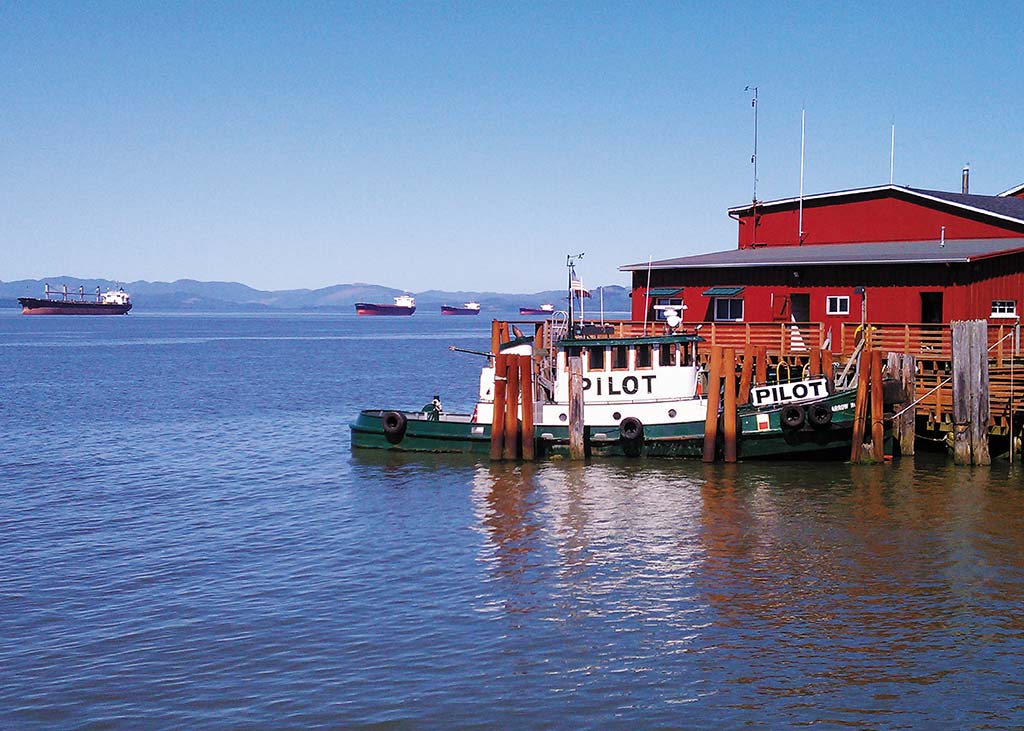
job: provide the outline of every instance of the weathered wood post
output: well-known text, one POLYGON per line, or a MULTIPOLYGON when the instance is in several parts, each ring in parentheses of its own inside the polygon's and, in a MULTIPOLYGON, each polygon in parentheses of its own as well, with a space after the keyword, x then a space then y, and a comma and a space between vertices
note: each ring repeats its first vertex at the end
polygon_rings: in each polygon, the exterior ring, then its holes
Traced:
POLYGON ((534 415, 533 411, 535 394, 533 383, 533 359, 528 355, 524 355, 519 358, 520 371, 519 378, 522 396, 521 400, 522 416, 522 456, 524 460, 531 461, 535 458, 534 425, 534 415))
POLYGON ((739 391, 737 395, 737 403, 741 405, 749 402, 751 383, 753 372, 753 368, 754 350, 748 342, 744 349, 739 391))
POLYGON ((916 398, 916 385, 915 360, 912 355, 890 352, 887 357, 887 364, 890 372, 899 382, 904 395, 900 403, 896 404, 896 411, 899 415, 895 417, 893 426, 894 440, 898 444, 901 456, 913 456, 916 424, 916 410, 913 404, 916 398))
POLYGON ((862 351, 858 358, 858 378, 855 402, 854 420, 851 447, 850 461, 855 463, 860 462, 862 454, 865 429, 865 420, 867 411, 870 351, 862 351))
POLYGON ((977 465, 990 465, 991 461, 988 443, 988 436, 990 412, 988 341, 988 329, 986 320, 976 320, 969 323, 971 331, 972 386, 972 402, 971 447, 973 463, 977 465))
POLYGON ((707 390, 707 406, 702 457, 704 462, 714 462, 716 449, 718 415, 720 399, 720 388, 722 361, 722 346, 712 346, 710 355, 707 390))
POLYGON ((952 339, 954 447, 954 463, 960 465, 978 464, 986 465, 991 463, 987 440, 989 412, 987 332, 986 321, 956 321, 951 323, 952 339))
POLYGON ((877 463, 883 462, 884 458, 884 400, 882 370, 883 355, 881 350, 873 350, 871 354, 871 426, 872 450, 872 460, 877 463))
POLYGON ((723 420, 724 442, 723 456, 726 463, 735 463, 737 459, 737 405, 735 359, 735 349, 727 348, 723 350, 722 365, 724 380, 724 407, 723 420))
POLYGON ((820 358, 822 373, 828 380, 832 384, 834 379, 833 366, 833 355, 831 351, 824 348, 820 350, 820 358))
POLYGON ((813 378, 821 375, 821 351, 816 348, 811 348, 809 352, 808 361, 808 377, 813 378))
POLYGON ((766 345, 757 346, 756 355, 756 382, 760 385, 765 385, 767 381, 768 358, 766 345))
POLYGON ((519 437, 519 355, 510 355, 506 361, 506 374, 507 382, 505 400, 505 434, 503 456, 504 460, 514 460, 518 458, 519 437))
POLYGON ((570 459, 579 460, 585 458, 584 419, 583 379, 582 374, 582 358, 578 356, 570 356, 568 360, 569 372, 569 441, 570 459))
POLYGON ((507 355, 497 354, 494 360, 493 412, 491 433, 490 458, 496 461, 502 459, 504 441, 505 405, 505 398, 507 382, 505 376, 507 355))

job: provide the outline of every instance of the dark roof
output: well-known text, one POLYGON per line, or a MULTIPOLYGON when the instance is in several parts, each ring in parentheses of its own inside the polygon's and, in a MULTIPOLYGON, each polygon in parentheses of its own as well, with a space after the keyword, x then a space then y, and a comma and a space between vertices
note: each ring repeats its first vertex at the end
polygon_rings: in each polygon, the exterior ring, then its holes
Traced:
MULTIPOLYGON (((941 204, 949 204, 961 209, 1009 221, 1015 224, 1024 224, 1024 199, 1005 195, 993 196, 967 194, 911 188, 892 184, 874 187, 855 189, 803 196, 804 205, 821 205, 822 203, 892 196, 912 200, 937 202, 941 204)), ((762 211, 778 208, 789 208, 799 204, 801 198, 793 197, 779 200, 758 202, 758 209, 762 211)), ((728 212, 732 215, 750 214, 751 204, 730 208, 728 212)))
POLYGON ((986 211, 1010 218, 1024 221, 1024 199, 1012 197, 979 195, 918 189, 908 189, 916 192, 964 206, 986 211))
MULTIPOLYGON (((805 265, 825 265, 963 263, 989 257, 1024 251, 1024 238, 951 240, 942 245, 937 241, 828 244, 797 246, 774 246, 729 250, 651 262, 651 269, 790 266, 805 265)), ((646 271, 649 262, 620 266, 620 271, 646 271)))

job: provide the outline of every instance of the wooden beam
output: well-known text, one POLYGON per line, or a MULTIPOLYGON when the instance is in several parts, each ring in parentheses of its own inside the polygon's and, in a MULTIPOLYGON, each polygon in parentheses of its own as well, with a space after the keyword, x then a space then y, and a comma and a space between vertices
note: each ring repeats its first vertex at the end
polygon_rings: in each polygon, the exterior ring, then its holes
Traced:
POLYGON ((724 409, 723 420, 724 442, 723 456, 726 463, 735 463, 737 459, 737 404, 735 362, 736 353, 734 348, 725 348, 722 357, 722 367, 724 378, 724 409))
POLYGON ((971 385, 972 381, 970 371, 971 366, 970 335, 966 322, 956 321, 951 323, 952 337, 953 405, 954 443, 953 448, 955 465, 971 465, 970 433, 971 405, 971 385))
POLYGON ((570 356, 568 360, 569 374, 569 439, 570 459, 577 460, 585 459, 583 383, 582 370, 582 358, 578 356, 570 356))
POLYGON ((703 462, 714 462, 715 458, 718 420, 718 414, 720 399, 720 386, 722 362, 722 346, 712 346, 709 365, 707 391, 707 405, 703 447, 703 462))
POLYGON ((496 461, 502 459, 504 441, 505 407, 505 399, 507 382, 505 376, 507 355, 497 354, 495 358, 495 370, 493 392, 493 413, 491 431, 490 458, 496 461))
POLYGON ((865 422, 867 409, 870 354, 862 350, 858 358, 858 377, 855 404, 854 421, 851 445, 850 462, 857 463, 861 461, 865 429, 865 422))
POLYGON ((884 400, 882 370, 883 354, 879 349, 871 352, 871 426, 872 448, 872 460, 877 463, 881 463, 884 459, 884 400))
POLYGON ((520 433, 519 420, 519 373, 518 356, 510 355, 506 361, 506 373, 507 383, 505 405, 505 434, 503 456, 504 460, 514 460, 518 458, 519 440, 520 433))
POLYGON ((535 393, 533 385, 533 377, 532 358, 528 355, 519 356, 519 364, 520 368, 519 379, 521 389, 522 419, 522 456, 524 460, 533 461, 535 457, 534 422, 534 405, 535 393))
POLYGON ((754 349, 749 342, 745 345, 739 389, 737 396, 737 403, 741 405, 749 402, 751 383, 753 372, 754 349))

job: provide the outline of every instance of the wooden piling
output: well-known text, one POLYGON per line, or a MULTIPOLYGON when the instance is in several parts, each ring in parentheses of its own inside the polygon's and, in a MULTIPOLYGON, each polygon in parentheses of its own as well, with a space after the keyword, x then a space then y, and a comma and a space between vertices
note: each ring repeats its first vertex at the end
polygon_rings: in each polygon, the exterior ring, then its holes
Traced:
POLYGON ((743 358, 739 389, 737 396, 737 404, 741 405, 749 402, 751 383, 753 372, 754 349, 748 343, 745 348, 743 358))
POLYGON ((833 356, 832 352, 828 349, 820 349, 820 361, 822 373, 828 380, 831 384, 834 381, 833 356))
POLYGON ((811 348, 809 352, 808 361, 808 378, 814 378, 821 375, 821 353, 819 349, 815 348, 811 348))
POLYGON ((871 393, 871 418, 872 460, 877 463, 883 462, 884 458, 884 401, 882 372, 883 352, 875 349, 871 354, 871 383, 870 387, 871 393))
POLYGON ((722 361, 722 367, 724 378, 724 408, 723 421, 724 443, 723 455, 725 463, 735 463, 737 459, 737 405, 735 359, 735 351, 732 347, 723 350, 722 361))
POLYGON ((988 444, 988 434, 990 414, 987 323, 984 319, 969 322, 971 333, 971 355, 972 397, 971 442, 972 460, 975 465, 990 465, 991 461, 988 444))
POLYGON ((915 372, 915 360, 913 356, 905 354, 890 352, 887 357, 887 364, 890 374, 899 381, 903 394, 901 402, 895 405, 896 413, 900 414, 894 418, 893 429, 895 442, 899 447, 900 456, 914 456, 915 422, 915 409, 913 405, 915 398, 916 385, 915 372))
POLYGON ((506 359, 506 374, 507 382, 505 404, 505 434, 503 453, 504 460, 517 460, 520 439, 519 408, 519 356, 511 355, 506 359))
POLYGON ((767 376, 768 364, 767 347, 763 345, 757 346, 756 355, 756 384, 763 385, 767 383, 767 376))
POLYGON ((585 459, 584 419, 584 410, 582 364, 582 358, 578 356, 570 356, 568 360, 569 372, 569 412, 568 416, 569 428, 569 441, 570 459, 579 460, 585 459))
POLYGON ((491 460, 501 460, 504 446, 505 400, 507 382, 505 376, 507 355, 497 354, 495 358, 495 372, 493 392, 493 412, 491 433, 490 456, 491 460))
POLYGON ((535 457, 534 426, 534 415, 533 411, 535 395, 533 383, 533 367, 532 358, 528 355, 519 356, 520 369, 519 380, 521 390, 522 428, 521 432, 522 458, 528 461, 533 461, 535 457))
POLYGON ((710 355, 707 390, 707 406, 703 446, 703 462, 714 462, 716 449, 718 414, 720 399, 720 388, 722 361, 722 346, 712 346, 710 355))
POLYGON ((870 371, 869 361, 871 353, 862 351, 858 358, 858 377, 855 403, 854 420, 851 447, 850 462, 857 463, 861 461, 865 429, 865 420, 867 409, 869 375, 870 371))
POLYGON ((497 320, 492 320, 491 331, 491 353, 496 354, 499 352, 501 342, 500 333, 500 322, 497 320))

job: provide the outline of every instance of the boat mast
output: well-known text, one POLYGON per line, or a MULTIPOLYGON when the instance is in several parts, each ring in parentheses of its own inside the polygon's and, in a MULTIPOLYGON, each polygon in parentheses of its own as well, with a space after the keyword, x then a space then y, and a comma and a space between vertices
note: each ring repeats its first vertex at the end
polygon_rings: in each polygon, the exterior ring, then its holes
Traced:
POLYGON ((567 255, 568 281, 568 320, 571 329, 574 321, 574 296, 573 292, 575 277, 575 261, 581 260, 584 256, 585 251, 575 255, 567 255))

